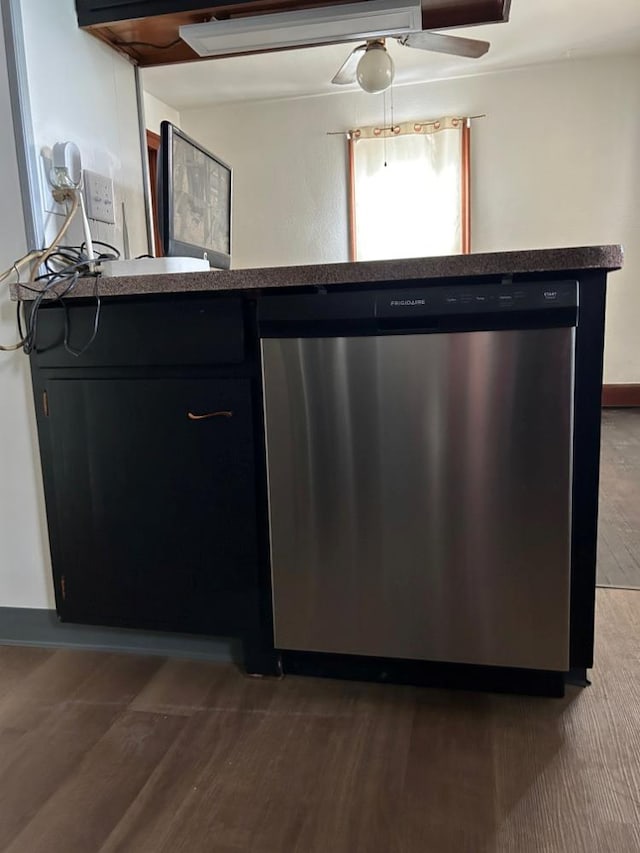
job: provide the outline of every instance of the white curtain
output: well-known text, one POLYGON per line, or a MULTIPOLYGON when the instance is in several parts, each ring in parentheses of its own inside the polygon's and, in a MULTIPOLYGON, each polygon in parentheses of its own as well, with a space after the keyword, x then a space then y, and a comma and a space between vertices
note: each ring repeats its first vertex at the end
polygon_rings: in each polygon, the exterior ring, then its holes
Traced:
POLYGON ((370 260, 428 256, 460 253, 462 249, 462 120, 443 120, 437 124, 413 125, 395 135, 374 136, 374 129, 354 131, 355 232, 357 260, 370 260))

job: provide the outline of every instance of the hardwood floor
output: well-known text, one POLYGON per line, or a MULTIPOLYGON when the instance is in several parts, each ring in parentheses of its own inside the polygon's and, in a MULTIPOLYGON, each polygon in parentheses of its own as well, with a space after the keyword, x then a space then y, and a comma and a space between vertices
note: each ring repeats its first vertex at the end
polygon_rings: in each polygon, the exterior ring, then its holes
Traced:
POLYGON ((597 578, 600 585, 640 588, 640 408, 626 409, 603 409, 601 467, 600 512, 597 578))
POLYGON ((245 678, 231 666, 136 656, 0 647, 0 850, 20 853, 340 853, 631 853, 640 847, 640 591, 598 590, 597 663, 591 688, 571 688, 565 700, 487 695, 289 677, 281 681, 245 678))
MULTIPOLYGON (((282 681, 245 678, 231 666, 162 658, 0 646, 0 851, 13 853, 378 853, 631 853, 640 847, 640 590, 602 589, 598 590, 596 667, 590 689, 571 688, 565 700, 480 695, 289 677, 282 681)), ((598 579, 601 584, 640 587, 640 410, 604 410, 598 579)))

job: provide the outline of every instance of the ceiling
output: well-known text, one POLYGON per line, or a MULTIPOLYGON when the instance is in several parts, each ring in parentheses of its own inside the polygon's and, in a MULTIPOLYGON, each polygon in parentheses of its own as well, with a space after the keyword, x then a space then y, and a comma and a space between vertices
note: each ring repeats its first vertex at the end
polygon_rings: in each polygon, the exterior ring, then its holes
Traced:
MULTIPOLYGON (((625 54, 640 53, 640 0, 512 0, 510 23, 471 27, 447 32, 491 41, 492 47, 486 56, 478 60, 461 59, 403 47, 393 40, 387 42, 396 64, 395 86, 480 73, 572 58, 619 53, 625 54)), ((352 46, 343 44, 142 69, 143 86, 147 91, 179 110, 226 102, 337 93, 352 88, 332 86, 330 81, 352 46)))

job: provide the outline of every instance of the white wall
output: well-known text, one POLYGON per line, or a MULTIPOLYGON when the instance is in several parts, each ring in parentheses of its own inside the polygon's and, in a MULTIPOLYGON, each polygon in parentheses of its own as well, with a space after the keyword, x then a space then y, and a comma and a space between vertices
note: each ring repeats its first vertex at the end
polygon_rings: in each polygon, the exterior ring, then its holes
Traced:
MULTIPOLYGON (((36 439, 28 360, 22 353, 12 354, 0 352, 0 606, 22 606, 43 607, 50 606, 53 600, 46 530, 44 523, 44 507, 36 439)), ((0 126, 0 269, 4 270, 26 251, 26 240, 18 176, 18 168, 11 116, 4 39, 0 19, 0 113, 5 119, 0 126)), ((0 284, 0 343, 7 344, 17 341, 15 305, 9 301, 0 284)))
MULTIPOLYGON (((93 225, 94 236, 122 246, 121 201, 126 203, 128 229, 132 252, 138 255, 147 251, 142 172, 133 66, 106 46, 78 29, 73 0, 21 0, 30 94, 36 149, 64 140, 73 140, 80 146, 85 166, 115 178, 117 226, 93 225)), ((45 608, 54 604, 39 458, 28 361, 22 353, 10 354, 0 353, 0 606, 45 608)), ((21 207, 4 50, 4 39, 0 39, 0 107, 5 120, 0 127, 0 265, 2 270, 24 253, 26 240, 21 207)), ((0 292, 0 338, 2 342, 15 340, 15 306, 0 292)), ((58 228, 58 217, 42 214, 48 237, 58 228)), ((78 229, 71 238, 82 239, 78 229)))
POLYGON ((181 122, 180 112, 167 104, 153 95, 145 91, 143 94, 144 99, 145 124, 147 129, 156 133, 160 133, 160 124, 164 119, 179 127, 181 122))
MULTIPOLYGON (((488 251, 623 242, 626 250, 626 268, 610 278, 605 359, 605 382, 640 382, 640 337, 635 329, 640 312, 640 157, 640 57, 611 57, 560 63, 460 79, 398 87, 393 92, 395 121, 434 117, 446 114, 488 114, 473 125, 473 250, 488 251)), ((341 261, 348 260, 345 140, 326 133, 383 121, 383 98, 355 91, 319 97, 225 105, 215 108, 181 111, 182 128, 234 166, 234 266, 253 266, 341 261)))
MULTIPOLYGON (((85 167, 114 178, 116 226, 92 223, 93 236, 112 243, 122 250, 122 205, 124 201, 132 256, 148 252, 134 69, 131 63, 94 37, 78 28, 74 0, 22 0, 22 9, 29 85, 36 149, 53 146, 56 141, 73 141, 80 147, 85 167)), ((47 237, 54 236, 60 218, 49 215, 47 219, 47 237)), ((72 236, 74 240, 81 239, 81 232, 77 228, 72 236)))
POLYGON ((335 96, 230 104, 216 108, 181 111, 182 127, 188 134, 230 164, 234 170, 232 263, 234 267, 271 266, 348 260, 347 164, 345 139, 341 136, 327 136, 326 131, 350 128, 366 106, 358 96, 335 96))

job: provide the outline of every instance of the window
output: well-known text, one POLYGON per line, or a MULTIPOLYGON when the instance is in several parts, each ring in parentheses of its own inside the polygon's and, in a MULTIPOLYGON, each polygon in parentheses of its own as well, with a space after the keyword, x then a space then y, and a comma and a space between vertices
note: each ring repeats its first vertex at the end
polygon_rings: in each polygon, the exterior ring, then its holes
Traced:
POLYGON ((349 139, 351 182, 351 252, 353 261, 427 256, 468 252, 470 248, 469 215, 469 121, 461 118, 444 118, 428 122, 411 122, 388 128, 361 128, 350 132, 349 139))

